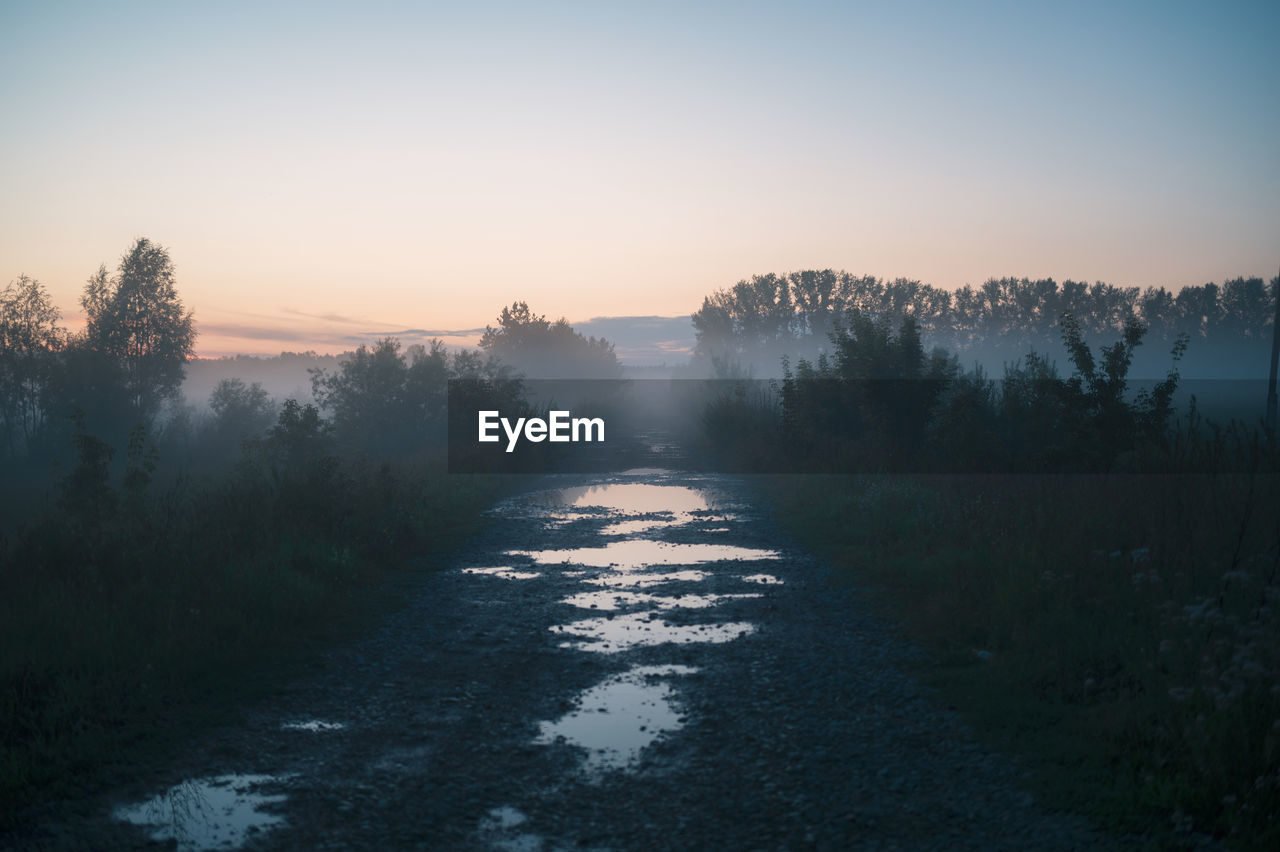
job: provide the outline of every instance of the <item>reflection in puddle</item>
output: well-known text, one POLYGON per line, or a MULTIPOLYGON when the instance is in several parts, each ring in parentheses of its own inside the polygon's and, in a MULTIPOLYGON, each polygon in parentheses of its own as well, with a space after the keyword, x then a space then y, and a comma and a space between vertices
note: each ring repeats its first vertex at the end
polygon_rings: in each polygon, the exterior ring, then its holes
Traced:
POLYGON ((743 581, 767 585, 780 585, 784 582, 772 575, 766 574, 755 574, 741 577, 743 581))
POLYGON ((541 722, 537 744, 553 744, 560 738, 588 750, 584 768, 599 771, 625 768, 637 758, 641 750, 650 745, 664 733, 678 729, 682 723, 673 701, 674 689, 670 684, 656 678, 693 674, 698 669, 677 665, 639 666, 610 678, 580 694, 576 701, 578 708, 553 722, 541 722))
POLYGON ((510 567, 487 567, 483 568, 464 568, 462 573, 495 576, 505 579, 518 580, 538 578, 541 574, 534 572, 520 571, 510 567))
POLYGON ((656 519, 642 519, 622 521, 610 524, 600 530, 600 534, 604 536, 630 535, 655 529, 680 525, 686 521, 679 519, 668 519, 658 518, 656 519))
POLYGON ((647 588, 664 584, 670 582, 698 582, 710 576, 705 572, 696 570, 681 571, 662 573, 620 573, 588 578, 582 582, 600 586, 626 588, 647 588))
POLYGON ((754 625, 743 622, 727 622, 711 624, 676 625, 657 618, 653 610, 610 617, 588 619, 550 627, 552 632, 576 637, 585 641, 567 642, 561 646, 601 653, 617 653, 634 648, 665 644, 720 643, 731 641, 754 631, 754 625))
POLYGON ((613 522, 599 531, 602 536, 630 535, 653 530, 683 525, 695 520, 709 520, 710 505, 703 491, 685 486, 623 482, 562 489, 533 496, 526 501, 555 508, 546 524, 550 527, 570 523, 578 518, 602 511, 615 515, 644 515, 657 517, 632 518, 613 522))
POLYGON ((244 844, 252 833, 272 828, 284 822, 282 817, 258 810, 262 805, 283 803, 284 795, 266 795, 250 791, 256 786, 280 781, 278 777, 266 775, 225 775, 217 777, 191 780, 175 786, 159 796, 136 805, 117 807, 113 813, 113 817, 150 830, 150 836, 157 841, 176 841, 179 850, 207 850, 235 848, 244 844))
POLYGON ((318 720, 310 720, 303 722, 292 722, 282 724, 281 728, 285 730, 296 730, 314 732, 325 732, 346 729, 346 724, 338 722, 329 722, 318 720))
POLYGON ((709 505, 702 492, 685 486, 673 486, 636 483, 624 483, 564 489, 559 492, 562 504, 577 508, 597 507, 630 514, 664 513, 685 514, 709 509, 709 505))
POLYGON ((543 565, 570 563, 590 567, 616 567, 624 569, 633 569, 654 565, 687 565, 726 560, 741 560, 746 561, 776 559, 779 555, 777 551, 735 546, 698 543, 676 543, 642 540, 623 540, 612 542, 602 547, 587 547, 564 550, 510 551, 510 555, 526 556, 543 565))
POLYGON ((563 602, 580 608, 608 611, 618 610, 624 607, 640 605, 653 606, 660 608, 707 608, 729 599, 754 598, 762 597, 759 593, 736 594, 686 594, 678 596, 660 596, 644 593, 609 591, 580 592, 562 600, 563 602))

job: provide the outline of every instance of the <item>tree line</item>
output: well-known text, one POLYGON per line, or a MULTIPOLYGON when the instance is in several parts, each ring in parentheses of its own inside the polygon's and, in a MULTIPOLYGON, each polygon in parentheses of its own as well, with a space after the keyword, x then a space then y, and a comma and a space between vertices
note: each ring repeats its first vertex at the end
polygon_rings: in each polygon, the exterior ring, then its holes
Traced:
POLYGON ((1137 320, 1145 329, 1146 340, 1165 352, 1184 334, 1193 350, 1210 353, 1215 365, 1229 371, 1246 357, 1252 362, 1269 344, 1275 308, 1274 280, 1269 287, 1261 278, 1249 277, 1183 288, 1175 293, 1163 287, 1140 288, 1047 279, 992 278, 978 287, 967 285, 953 292, 902 277, 891 281, 827 269, 757 275, 710 294, 692 317, 697 337, 696 356, 710 362, 746 361, 768 366, 784 354, 813 358, 828 347, 829 337, 853 312, 895 326, 909 316, 927 345, 945 347, 969 361, 986 354, 989 367, 1025 354, 1033 348, 1070 357, 1062 347, 1062 315, 1072 315, 1083 340, 1097 344, 1123 334, 1127 324, 1137 320))
POLYGON ((449 352, 440 340, 404 347, 395 338, 385 338, 341 357, 336 369, 311 369, 312 400, 296 400, 282 408, 259 383, 228 377, 219 382, 207 401, 213 418, 199 425, 180 403, 185 364, 193 357, 196 332, 193 314, 184 307, 176 289, 173 263, 166 248, 140 237, 110 272, 104 264, 88 278, 80 300, 87 319, 83 330, 73 333, 60 324, 61 316, 43 283, 25 274, 0 291, 0 457, 57 459, 72 446, 81 457, 87 445, 83 436, 92 435, 106 458, 133 440, 163 440, 190 455, 195 442, 204 456, 221 463, 238 456, 244 441, 271 437, 296 443, 307 429, 337 452, 359 452, 385 458, 406 455, 428 444, 443 444, 447 385, 450 379, 477 379, 501 399, 518 399, 521 377, 617 378, 622 372, 611 343, 577 334, 565 320, 549 321, 520 301, 501 311, 497 325, 487 327, 478 350, 449 352))

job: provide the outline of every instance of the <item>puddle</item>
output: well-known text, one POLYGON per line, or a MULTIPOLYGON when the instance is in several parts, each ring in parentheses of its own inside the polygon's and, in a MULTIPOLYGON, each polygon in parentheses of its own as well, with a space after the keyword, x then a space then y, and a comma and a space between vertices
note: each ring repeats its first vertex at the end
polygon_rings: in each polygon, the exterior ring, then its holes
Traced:
POLYGON ((639 666, 612 677, 580 694, 576 700, 577 708, 554 722, 542 722, 536 744, 552 744, 562 738, 569 743, 587 750, 584 766, 589 772, 624 769, 637 759, 640 752, 666 733, 682 727, 682 719, 675 705, 675 688, 659 678, 693 674, 698 669, 677 665, 639 666))
POLYGON ((493 576, 511 580, 521 580, 537 578, 541 575, 536 572, 521 571, 511 567, 485 567, 481 568, 467 568, 463 569, 463 573, 493 576))
POLYGON ((509 555, 525 556, 542 565, 571 564, 589 567, 614 567, 624 569, 633 569, 656 565, 689 565, 732 560, 750 561, 778 559, 779 555, 777 551, 726 545, 698 543, 677 543, 643 540, 624 540, 612 542, 602 547, 587 547, 564 550, 508 551, 509 555))
POLYGON ((675 625, 658 618, 653 610, 608 617, 587 619, 550 627, 552 632, 577 638, 583 641, 565 642, 560 646, 600 653, 618 653, 634 648, 666 644, 725 643, 754 632, 754 625, 743 622, 727 622, 708 624, 675 625))
POLYGON ((686 524, 695 519, 694 513, 708 511, 710 506, 703 492, 684 486, 669 486, 635 483, 623 483, 564 490, 560 492, 565 503, 572 508, 597 508, 620 514, 637 515, 656 515, 660 517, 625 520, 606 525, 599 533, 606 536, 633 535, 642 532, 686 524))
POLYGON ((746 575, 741 578, 743 581, 766 585, 780 585, 784 582, 773 575, 765 574, 746 575))
POLYGON ((561 504, 575 508, 596 507, 629 514, 669 513, 680 515, 710 509, 709 504, 703 492, 686 486, 657 485, 638 483, 619 483, 560 490, 561 504))
POLYGON ((303 722, 293 722, 282 724, 281 727, 284 730, 296 730, 312 732, 324 732, 342 730, 347 727, 344 723, 336 722, 329 722, 318 720, 311 720, 303 722))
MULTIPOLYGON (((599 532, 607 536, 630 535, 652 530, 683 525, 696 520, 715 520, 715 517, 706 517, 712 508, 705 491, 682 485, 658 485, 646 483, 622 482, 562 489, 535 494, 516 501, 516 505, 539 507, 547 516, 546 527, 553 528, 595 515, 643 515, 657 517, 627 518, 607 525, 599 532)), ((665 473, 658 470, 634 469, 623 473, 630 475, 646 475, 665 473)))
POLYGON ((120 806, 112 813, 115 818, 148 829, 152 839, 160 842, 175 841, 179 850, 209 850, 238 848, 252 835, 284 823, 283 817, 258 810, 264 805, 277 804, 287 800, 285 795, 267 795, 253 791, 254 787, 279 782, 281 777, 266 775, 226 775, 216 777, 191 780, 175 786, 153 799, 131 806, 120 806))
POLYGON ((614 611, 631 606, 653 606, 664 609, 673 608, 708 608, 728 599, 759 598, 763 596, 757 593, 735 594, 687 594, 676 596, 661 596, 644 593, 612 591, 594 591, 579 593, 563 599, 562 602, 580 608, 604 611, 614 611))
POLYGON ((508 806, 491 809, 481 823, 482 830, 493 831, 505 831, 519 826, 527 822, 527 817, 518 809, 508 806))
POLYGON ((681 525, 687 521, 683 519, 658 519, 641 519, 622 521, 607 525, 599 531, 601 536, 631 535, 656 529, 681 525))
POLYGON ((479 831, 488 847, 505 852, 537 852, 544 848, 543 839, 538 835, 515 831, 527 822, 527 817, 518 809, 508 806, 491 809, 479 823, 479 831))
POLYGON ((710 574, 697 570, 680 571, 661 573, 619 573, 588 578, 582 581, 589 584, 608 587, 629 588, 647 588, 664 584, 670 582, 698 582, 707 578, 710 574))

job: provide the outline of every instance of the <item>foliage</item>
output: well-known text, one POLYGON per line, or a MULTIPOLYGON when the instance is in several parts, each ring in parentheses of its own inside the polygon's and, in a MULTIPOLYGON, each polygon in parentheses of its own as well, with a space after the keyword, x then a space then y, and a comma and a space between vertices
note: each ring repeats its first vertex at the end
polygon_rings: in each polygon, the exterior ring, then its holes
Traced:
POLYGON ((80 346, 118 365, 124 393, 135 418, 150 426, 163 401, 176 395, 183 377, 183 364, 192 356, 195 333, 192 314, 184 310, 175 287, 174 267, 166 249, 141 237, 121 259, 116 275, 110 277, 103 266, 88 281, 81 302, 86 312, 87 324, 80 346))
POLYGON ((264 388, 257 382, 247 385, 239 378, 222 379, 210 396, 208 403, 214 417, 214 431, 219 437, 232 439, 236 441, 261 436, 277 418, 277 408, 264 388))
POLYGON ((5 454, 15 458, 41 428, 48 413, 48 387, 56 356, 65 343, 66 332, 57 325, 61 313, 53 305, 43 284, 23 274, 0 292, 0 425, 5 454))
POLYGON ((908 279, 886 280, 825 269, 756 276, 709 295, 691 318, 697 334, 696 356, 710 364, 714 358, 773 364, 783 355, 814 360, 826 350, 829 335, 852 314, 861 314, 894 328, 908 315, 929 345, 945 347, 965 357, 1017 357, 1032 349, 1055 352, 1062 338, 1061 316, 1074 316, 1082 339, 1092 345, 1124 333, 1125 325, 1135 319, 1147 326, 1149 338, 1168 347, 1184 336, 1203 353, 1199 361, 1206 372, 1238 376, 1244 357, 1261 364, 1274 315, 1274 291, 1259 278, 1240 278, 1184 288, 1175 294, 1163 288, 1117 287, 1102 283, 1002 278, 949 291, 908 279))
POLYGON ((1096 358, 1075 317, 1065 314, 1061 321, 1065 345, 1075 369, 1070 377, 1062 381, 1050 359, 1033 351, 1007 366, 1002 381, 990 380, 979 365, 967 373, 941 348, 926 356, 914 318, 904 317, 895 336, 885 322, 856 312, 830 336, 834 355, 821 354, 815 364, 801 358, 793 372, 784 359, 776 440, 791 457, 790 469, 884 471, 1098 471, 1136 463, 1137 455, 1168 449, 1168 433, 1179 376, 1177 366, 1187 345, 1184 337, 1172 347, 1173 367, 1164 379, 1135 393, 1129 386, 1128 371, 1146 330, 1135 318, 1126 323, 1120 341, 1102 347, 1096 358))
POLYGON ((611 343, 602 338, 586 337, 574 331, 564 318, 551 322, 542 315, 535 315, 523 301, 501 310, 497 327, 487 326, 479 345, 484 351, 519 370, 528 378, 614 379, 621 377, 621 368, 611 343))
POLYGON ((914 318, 904 317, 895 336, 885 322, 857 312, 850 315, 848 327, 840 326, 831 336, 835 357, 820 356, 815 366, 802 358, 793 375, 785 364, 782 388, 782 438, 797 453, 808 458, 893 468, 908 463, 918 454, 933 407, 958 368, 940 351, 926 357, 914 318))
POLYGON ((1019 759, 1047 800, 1065 809, 1080 810, 1138 844, 1143 835, 1150 848, 1189 848, 1212 834, 1245 849, 1274 849, 1280 838, 1280 619, 1280 526, 1280 460, 1242 432, 1226 430, 1197 438, 1199 451, 1217 460, 1217 471, 1196 474, 1029 476, 775 476, 759 482, 759 496, 773 505, 785 529, 835 564, 838 576, 867 590, 924 650, 920 670, 979 733, 1019 759))
POLYGON ((398 340, 386 337, 371 348, 362 345, 333 372, 312 369, 313 392, 320 409, 332 413, 332 433, 341 444, 376 456, 389 457, 420 451, 424 446, 442 444, 446 422, 449 379, 476 379, 503 387, 513 396, 519 396, 519 383, 511 378, 510 373, 496 358, 461 352, 450 356, 440 340, 432 340, 429 349, 415 345, 402 354, 398 340))

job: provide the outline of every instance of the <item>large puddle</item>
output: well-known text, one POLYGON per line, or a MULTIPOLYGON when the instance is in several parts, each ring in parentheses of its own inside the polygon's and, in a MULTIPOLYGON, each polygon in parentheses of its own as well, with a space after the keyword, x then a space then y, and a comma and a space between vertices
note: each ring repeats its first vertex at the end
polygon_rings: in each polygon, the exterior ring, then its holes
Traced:
POLYGON ((626 768, 639 756, 640 752, 665 733, 678 729, 684 723, 678 710, 675 688, 667 679, 696 672, 695 668, 680 665, 636 666, 621 674, 613 676, 580 694, 575 701, 576 709, 554 721, 542 722, 536 743, 553 744, 561 739, 587 751, 583 765, 587 772, 626 768))
POLYGON ((179 850, 213 850, 238 848, 253 835, 284 823, 283 817, 262 810, 262 806, 281 803, 287 797, 258 792, 256 788, 280 782, 280 777, 265 775, 225 775, 186 781, 149 800, 135 805, 118 807, 114 812, 115 818, 132 823, 147 830, 153 840, 164 842, 173 841, 179 850))

